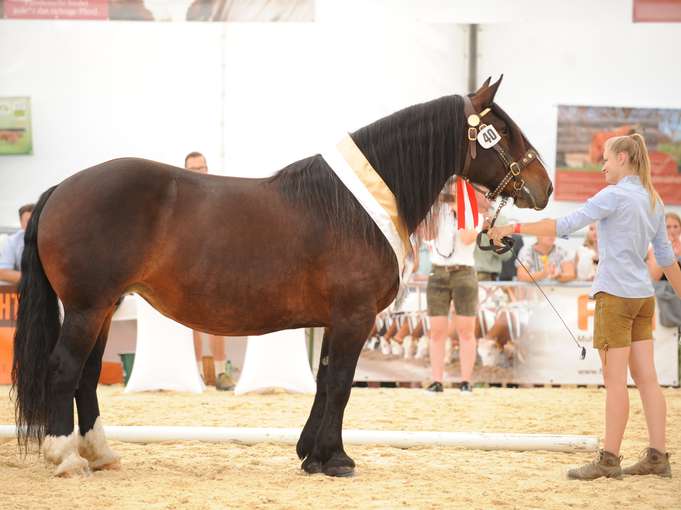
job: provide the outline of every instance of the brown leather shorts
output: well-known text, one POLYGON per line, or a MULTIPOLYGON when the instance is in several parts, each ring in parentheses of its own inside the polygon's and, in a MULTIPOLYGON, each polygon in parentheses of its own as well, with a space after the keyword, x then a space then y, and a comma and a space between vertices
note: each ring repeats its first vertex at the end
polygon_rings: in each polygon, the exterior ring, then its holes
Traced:
POLYGON ((655 300, 653 296, 645 298, 624 298, 599 291, 594 297, 596 303, 594 319, 593 347, 600 350, 604 349, 630 346, 632 342, 652 339, 652 329, 655 306, 655 300))
POLYGON ((438 316, 449 316, 450 302, 454 302, 455 314, 463 316, 476 316, 478 307, 478 282, 475 270, 472 266, 441 266, 433 265, 431 274, 429 275, 427 287, 427 301, 428 315, 433 317, 438 316))

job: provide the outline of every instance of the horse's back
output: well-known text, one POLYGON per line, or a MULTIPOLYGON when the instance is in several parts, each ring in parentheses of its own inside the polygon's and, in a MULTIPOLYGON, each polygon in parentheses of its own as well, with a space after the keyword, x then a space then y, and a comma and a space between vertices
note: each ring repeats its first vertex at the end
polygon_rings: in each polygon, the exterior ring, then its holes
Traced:
POLYGON ((282 202, 281 195, 263 179, 232 178, 199 174, 148 160, 125 158, 110 161, 82 171, 68 178, 57 187, 40 216, 39 248, 47 276, 63 302, 90 303, 93 299, 107 302, 122 292, 134 290, 142 294, 165 313, 176 317, 190 295, 198 301, 213 301, 217 297, 222 307, 239 314, 234 301, 252 293, 254 301, 292 278, 307 278, 305 268, 310 269, 309 260, 314 259, 315 241, 320 242, 323 233, 314 228, 309 216, 282 202))

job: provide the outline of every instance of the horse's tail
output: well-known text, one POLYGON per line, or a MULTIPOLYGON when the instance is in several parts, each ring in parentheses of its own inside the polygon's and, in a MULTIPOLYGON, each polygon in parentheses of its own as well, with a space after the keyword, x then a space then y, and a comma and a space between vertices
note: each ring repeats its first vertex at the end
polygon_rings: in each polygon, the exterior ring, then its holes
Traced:
POLYGON ((26 230, 24 240, 24 248, 21 263, 21 277, 18 288, 18 314, 14 339, 14 353, 12 371, 12 393, 15 398, 15 418, 19 445, 26 453, 30 439, 36 439, 40 445, 45 435, 48 415, 47 389, 48 379, 48 360, 60 333, 60 312, 56 294, 46 276, 38 251, 37 241, 39 220, 43 208, 56 187, 54 186, 43 193, 34 209, 26 230))

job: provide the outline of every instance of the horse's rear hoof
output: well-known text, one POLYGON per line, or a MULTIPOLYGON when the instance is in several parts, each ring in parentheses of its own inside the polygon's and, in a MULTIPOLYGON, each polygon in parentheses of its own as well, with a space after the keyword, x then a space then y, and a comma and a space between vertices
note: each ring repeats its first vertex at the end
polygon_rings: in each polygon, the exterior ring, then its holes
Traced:
POLYGON ((75 453, 71 453, 59 464, 54 474, 58 477, 86 477, 91 476, 92 472, 88 465, 88 461, 75 453))
POLYGON ((322 465, 319 460, 312 458, 308 457, 302 462, 301 467, 306 473, 311 474, 318 474, 322 472, 322 465))
POLYGON ((328 476, 339 477, 350 477, 354 475, 354 467, 348 466, 329 466, 325 465, 323 468, 323 473, 328 476))

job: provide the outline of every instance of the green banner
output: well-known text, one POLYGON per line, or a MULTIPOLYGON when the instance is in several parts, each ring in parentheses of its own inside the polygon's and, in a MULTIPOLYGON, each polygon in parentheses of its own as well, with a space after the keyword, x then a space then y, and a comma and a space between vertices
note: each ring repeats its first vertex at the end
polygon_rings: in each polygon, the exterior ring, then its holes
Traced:
POLYGON ((29 97, 0 97, 0 155, 32 154, 33 147, 32 142, 30 99, 29 97))

